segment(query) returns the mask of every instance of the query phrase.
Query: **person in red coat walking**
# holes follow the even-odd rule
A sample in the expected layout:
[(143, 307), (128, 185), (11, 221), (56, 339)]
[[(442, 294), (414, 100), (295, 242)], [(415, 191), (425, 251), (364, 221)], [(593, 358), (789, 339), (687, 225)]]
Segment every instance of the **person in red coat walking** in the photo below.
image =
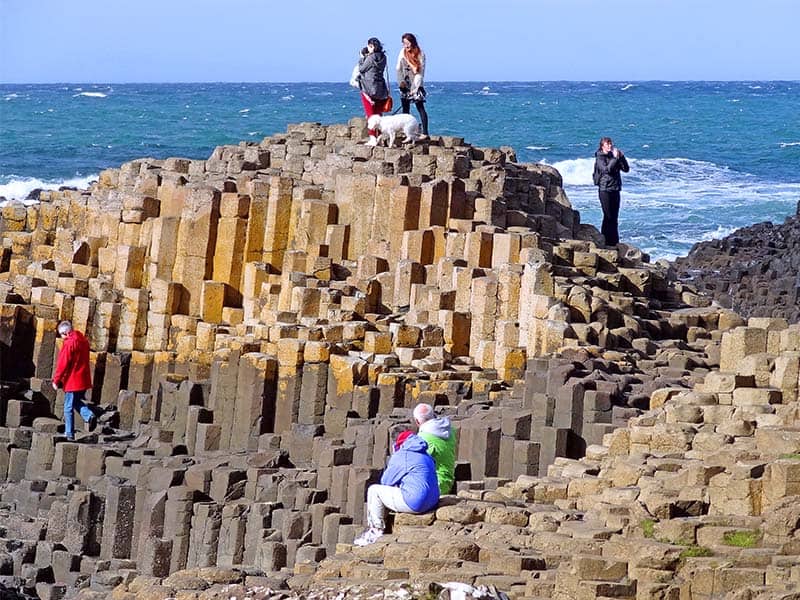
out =
[(89, 424), (90, 431), (96, 427), (96, 418), (94, 414), (84, 401), (87, 390), (92, 388), (90, 365), (90, 351), (88, 339), (80, 332), (74, 329), (72, 324), (69, 320), (60, 322), (57, 328), (58, 335), (64, 339), (63, 345), (59, 354), (55, 373), (53, 377), (52, 385), (55, 390), (63, 388), (65, 392), (64, 403), (65, 434), (68, 440), (74, 440), (74, 424), (73, 409), (77, 409), (85, 422)]

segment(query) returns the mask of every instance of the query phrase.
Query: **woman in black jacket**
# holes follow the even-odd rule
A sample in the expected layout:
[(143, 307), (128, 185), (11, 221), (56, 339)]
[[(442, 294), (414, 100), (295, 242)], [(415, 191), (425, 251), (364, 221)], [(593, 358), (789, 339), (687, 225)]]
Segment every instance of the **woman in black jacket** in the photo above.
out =
[[(387, 60), (380, 41), (373, 37), (368, 40), (367, 45), (368, 53), (359, 62), (360, 85), (362, 102), (367, 119), (374, 114), (382, 114), (385, 110), (384, 106), (390, 95), (389, 89), (384, 74)], [(369, 137), (368, 145), (377, 145), (377, 138), (375, 130), (369, 130)]]
[(598, 187), (599, 198), (603, 213), (603, 220), (601, 230), (607, 246), (616, 246), (619, 242), (618, 223), (618, 218), (620, 206), (620, 194), (622, 183), (620, 172), (629, 172), (630, 167), (622, 151), (614, 146), (610, 137), (602, 137), (595, 155), (595, 160), (593, 180)]

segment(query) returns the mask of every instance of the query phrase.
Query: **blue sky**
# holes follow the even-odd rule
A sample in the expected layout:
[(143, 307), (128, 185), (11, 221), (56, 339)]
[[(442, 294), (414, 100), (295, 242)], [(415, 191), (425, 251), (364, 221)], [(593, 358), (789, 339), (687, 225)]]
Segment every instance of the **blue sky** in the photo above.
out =
[(393, 65), (404, 30), (416, 33), (428, 57), (427, 79), (434, 81), (569, 80), (705, 80), (800, 79), (800, 0), (400, 0), (388, 2), (317, 0), (133, 0), (0, 0), (0, 83), (77, 82), (298, 81), (347, 81), (359, 50), (371, 35), (383, 39)]

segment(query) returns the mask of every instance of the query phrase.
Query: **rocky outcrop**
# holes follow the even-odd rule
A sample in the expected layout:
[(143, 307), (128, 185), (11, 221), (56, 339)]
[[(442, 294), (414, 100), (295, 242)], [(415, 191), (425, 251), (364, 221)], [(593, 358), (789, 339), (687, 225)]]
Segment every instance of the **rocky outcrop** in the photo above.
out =
[[(226, 591), (334, 589), (363, 583), (457, 581), (522, 597), (711, 597), (686, 585), (680, 546), (645, 537), (646, 522), (672, 529), (685, 517), (710, 527), (717, 515), (769, 517), (776, 535), (793, 538), (792, 516), (762, 498), (764, 469), (744, 470), (753, 501), (730, 512), (717, 487), (742, 491), (727, 479), (711, 489), (711, 476), (741, 474), (736, 461), (772, 460), (774, 439), (790, 455), (797, 383), (796, 332), (783, 321), (745, 321), (669, 275), (633, 247), (604, 248), (595, 228), (581, 224), (552, 167), (515, 163), (512, 150), (476, 148), (452, 136), (398, 149), (366, 147), (363, 118), (344, 125), (301, 124), (257, 144), (217, 147), (208, 160), (142, 159), (102, 173), (89, 191), (42, 192), (37, 206), (8, 205), (0, 213), (0, 420), (1, 584), (52, 597), (80, 592), (81, 597), (210, 597)], [(411, 408), (425, 400), (451, 416), (459, 435), (456, 495), (444, 498), (436, 514), (396, 518), (393, 533), (377, 544), (357, 551), (350, 544), (363, 524), (365, 491), (383, 467), (391, 432), (410, 425)], [(102, 411), (100, 429), (68, 442), (61, 434), (61, 397), (51, 389), (57, 320), (69, 318), (91, 339), (94, 375), (93, 403)], [(712, 452), (728, 446), (746, 451), (721, 464)], [(762, 521), (734, 519), (737, 528), (761, 531)], [(794, 493), (788, 484), (769, 497), (778, 503)], [(740, 576), (723, 564), (712, 563), (722, 578)], [(767, 581), (791, 582), (791, 569)]]
[(457, 577), (468, 582), (493, 583), (519, 598), (797, 598), (800, 520), (800, 411), (797, 404), (800, 326), (762, 319), (722, 334), (721, 359), (725, 371), (711, 371), (691, 390), (661, 389), (651, 394), (652, 409), (605, 436), (602, 444), (590, 446), (581, 460), (557, 459), (544, 477), (520, 476), (510, 480), (488, 480), (461, 490), (458, 498), (423, 517), (397, 516), (394, 533), (370, 547), (340, 553), (320, 565), (314, 577), (322, 580), (359, 574), (375, 579), (398, 577), (401, 569), (411, 579), (425, 579), (431, 571), (443, 579)]
[(722, 306), (731, 308), (745, 316), (786, 318), (791, 324), (800, 321), (800, 239), (800, 216), (788, 217), (783, 224), (761, 223), (740, 229), (725, 238), (696, 244), (687, 256), (674, 261), (675, 276), (680, 280), (690, 283), (711, 297)]

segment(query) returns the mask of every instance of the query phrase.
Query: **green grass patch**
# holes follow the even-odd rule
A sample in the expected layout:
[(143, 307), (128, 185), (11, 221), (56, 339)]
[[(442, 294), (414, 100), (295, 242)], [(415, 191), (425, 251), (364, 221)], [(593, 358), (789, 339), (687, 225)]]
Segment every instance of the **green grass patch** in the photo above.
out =
[(708, 557), (713, 556), (713, 551), (706, 547), (694, 545), (690, 545), (680, 553), (680, 558), (683, 559), (699, 557)]
[(760, 539), (760, 535), (757, 531), (743, 530), (742, 530), (725, 533), (723, 537), (723, 543), (727, 545), (743, 548), (755, 548), (758, 544)]
[(641, 523), (643, 534), (645, 538), (654, 538), (654, 533), (655, 521), (652, 519), (644, 519)]
[(781, 459), (787, 459), (800, 460), (800, 453), (786, 453), (788, 454), (783, 454), (778, 457)]

